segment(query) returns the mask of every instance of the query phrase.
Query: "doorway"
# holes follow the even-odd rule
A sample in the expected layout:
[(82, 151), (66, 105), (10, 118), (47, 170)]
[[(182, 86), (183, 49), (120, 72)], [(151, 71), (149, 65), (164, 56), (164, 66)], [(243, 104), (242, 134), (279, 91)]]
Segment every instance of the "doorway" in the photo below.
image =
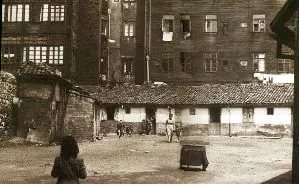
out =
[(209, 115), (210, 119), (209, 128), (209, 135), (221, 135), (221, 108), (219, 107), (213, 107), (209, 109)]
[(150, 134), (156, 134), (156, 108), (146, 108), (146, 119), (147, 123), (150, 123), (151, 125), (151, 129), (149, 130), (151, 130)]

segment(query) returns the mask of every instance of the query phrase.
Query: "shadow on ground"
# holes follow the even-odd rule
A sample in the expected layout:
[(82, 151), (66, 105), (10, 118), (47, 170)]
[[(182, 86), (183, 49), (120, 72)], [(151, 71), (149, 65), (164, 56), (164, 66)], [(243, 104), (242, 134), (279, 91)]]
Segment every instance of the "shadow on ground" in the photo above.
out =
[(292, 184), (292, 171), (287, 171), (289, 172), (284, 173), (269, 180), (262, 183), (263, 184)]

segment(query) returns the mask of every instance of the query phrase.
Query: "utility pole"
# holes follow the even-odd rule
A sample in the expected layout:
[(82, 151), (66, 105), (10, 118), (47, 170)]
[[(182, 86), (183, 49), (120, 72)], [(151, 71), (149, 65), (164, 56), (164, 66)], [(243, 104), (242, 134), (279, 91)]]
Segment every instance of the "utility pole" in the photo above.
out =
[(137, 4), (136, 23), (136, 43), (135, 63), (135, 84), (139, 85), (144, 83), (145, 79), (145, 50), (144, 46), (145, 42), (145, 0), (136, 0)]

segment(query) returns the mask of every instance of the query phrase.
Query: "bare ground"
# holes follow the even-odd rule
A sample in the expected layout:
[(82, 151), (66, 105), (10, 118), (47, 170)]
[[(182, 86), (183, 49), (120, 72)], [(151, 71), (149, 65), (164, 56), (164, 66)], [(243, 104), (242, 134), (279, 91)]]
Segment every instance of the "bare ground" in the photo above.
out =
[[(169, 143), (166, 142), (166, 136), (140, 136), (136, 135), (119, 139), (114, 135), (92, 143), (86, 142), (80, 144), (80, 156), (84, 158), (88, 173), (88, 178), (80, 181), (83, 183), (131, 183), (174, 183), (178, 184), (185, 183), (226, 184), (224, 183), (236, 184), (255, 184), (264, 182), (274, 177), (291, 170), (292, 166), (292, 138), (272, 139), (253, 137), (235, 137), (211, 136), (209, 139), (211, 144), (206, 147), (208, 159), (210, 163), (206, 171), (184, 171), (179, 169), (180, 146), (177, 142)], [(54, 183), (57, 181), (50, 177), (51, 170), (55, 156), (59, 154), (60, 146), (15, 145), (17, 146), (4, 146), (0, 147), (0, 183)]]

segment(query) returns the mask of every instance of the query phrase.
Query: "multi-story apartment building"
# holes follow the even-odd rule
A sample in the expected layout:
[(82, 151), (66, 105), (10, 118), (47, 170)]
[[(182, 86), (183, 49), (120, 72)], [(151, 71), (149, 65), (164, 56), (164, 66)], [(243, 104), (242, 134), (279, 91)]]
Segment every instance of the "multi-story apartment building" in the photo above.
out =
[(109, 20), (109, 70), (108, 81), (119, 82), (125, 82), (134, 83), (134, 67), (135, 55), (136, 33), (135, 35), (136, 27), (136, 0), (109, 0), (109, 7), (110, 11)]
[[(149, 65), (150, 81), (160, 81), (172, 83), (185, 82), (197, 83), (206, 82), (232, 82), (236, 81), (245, 82), (249, 82), (254, 80), (254, 76), (259, 76), (259, 74), (270, 74), (293, 73), (293, 60), (276, 58), (276, 42), (271, 36), (272, 32), (269, 25), (286, 0), (175, 0), (170, 0), (166, 1), (156, 0), (149, 0), (151, 9), (147, 16), (150, 21), (145, 24), (150, 25), (146, 32), (147, 37), (151, 41), (146, 43), (150, 49), (150, 60)], [(292, 52), (288, 47), (285, 52)]]
[(28, 60), (36, 62), (44, 62), (55, 68), (66, 78), (72, 80), (76, 83), (81, 84), (98, 84), (105, 80), (107, 73), (107, 58), (108, 52), (107, 31), (108, 9), (107, 0), (49, 0), (4, 0), (2, 3), (2, 24), (1, 47), (1, 69), (13, 72), (18, 66), (21, 63)]

